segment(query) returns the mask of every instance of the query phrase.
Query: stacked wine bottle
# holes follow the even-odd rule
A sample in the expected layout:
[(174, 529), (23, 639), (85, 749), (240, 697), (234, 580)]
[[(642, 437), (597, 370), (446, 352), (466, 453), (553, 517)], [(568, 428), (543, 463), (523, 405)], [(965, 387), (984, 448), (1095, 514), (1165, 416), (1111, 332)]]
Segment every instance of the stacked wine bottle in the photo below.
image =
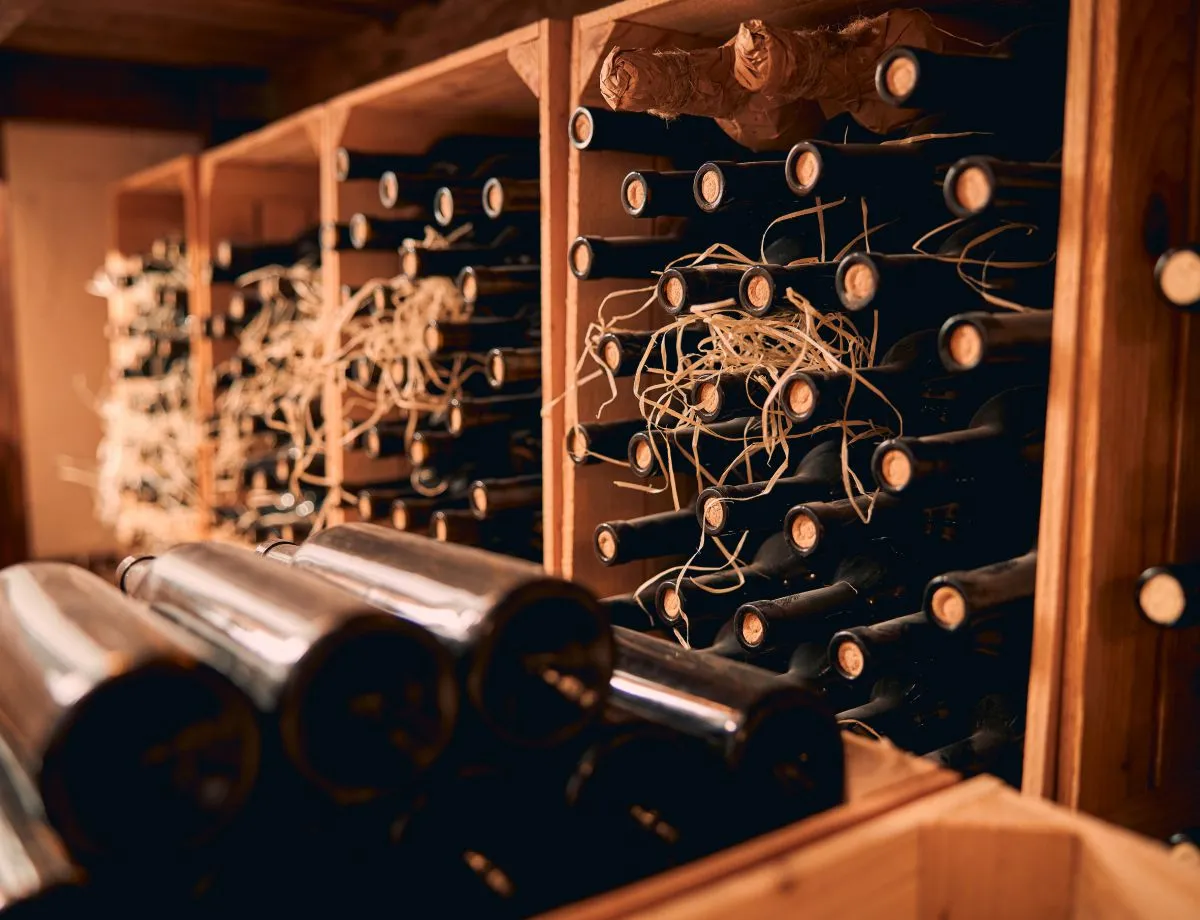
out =
[(205, 322), (205, 335), (211, 340), (215, 413), (210, 423), (215, 447), (213, 525), (251, 543), (275, 534), (297, 539), (309, 532), (325, 498), (320, 355), (320, 231), (314, 226), (290, 240), (245, 244), (223, 239), (214, 247), (211, 267), (213, 313)]
[(148, 253), (126, 257), (111, 255), (91, 283), (90, 291), (107, 298), (109, 320), (105, 330), (111, 346), (110, 386), (101, 411), (104, 433), (100, 447), (97, 494), (98, 514), (127, 545), (157, 545), (194, 536), (197, 524), (190, 512), (197, 505), (196, 462), (197, 435), (191, 413), (192, 404), (188, 307), (189, 275), (183, 243), (177, 235), (154, 240)]
[[(576, 239), (570, 268), (580, 280), (618, 276), (654, 285), (649, 304), (668, 324), (652, 331), (629, 330), (599, 319), (585, 353), (615, 386), (633, 386), (641, 417), (581, 421), (568, 433), (567, 451), (574, 463), (620, 465), (637, 483), (676, 497), (675, 509), (633, 519), (597, 522), (593, 549), (605, 567), (657, 562), (657, 578), (629, 577), (630, 593), (605, 600), (615, 623), (680, 639), (705, 656), (740, 659), (819, 690), (847, 726), (969, 773), (989, 770), (1018, 781), (1029, 666), (1060, 186), (1064, 35), (1058, 24), (1030, 27), (970, 54), (937, 47), (937, 30), (926, 30), (930, 47), (888, 45), (889, 17), (930, 17), (903, 10), (832, 33), (784, 33), (760, 50), (768, 58), (791, 42), (825, 47), (825, 80), (853, 83), (863, 92), (830, 99), (785, 87), (753, 87), (716, 52), (612, 50), (600, 77), (606, 98), (618, 111), (582, 107), (567, 126), (577, 149), (662, 154), (675, 169), (631, 172), (614, 192), (632, 218), (669, 218), (670, 235)], [(757, 154), (732, 144), (762, 129), (762, 113), (788, 97), (842, 113), (797, 142), (793, 121), (770, 138), (753, 134)], [(729, 53), (743, 53), (742, 37), (771, 27), (746, 23)]]
[(457, 136), (442, 139), (422, 155), (371, 153), (342, 148), (336, 152), (339, 181), (378, 183), (380, 216), (364, 213), (325, 228), (325, 246), (343, 255), (381, 250), (400, 254), (397, 276), (344, 290), (340, 316), (344, 348), (338, 357), (345, 381), (343, 407), (346, 448), (344, 496), (361, 518), (451, 542), (464, 543), (541, 561), (542, 553), (540, 282), (540, 187), (537, 143), (525, 138)]
[[(843, 802), (845, 785), (843, 743), (833, 717), (812, 693), (742, 664), (713, 657), (692, 662), (679, 647), (610, 626), (593, 596), (529, 563), (358, 522), (330, 527), (297, 544), (273, 542), (254, 552), (224, 543), (186, 543), (155, 556), (130, 556), (117, 571), (122, 594), (85, 570), (58, 563), (30, 563), (0, 571), (0, 622), (6, 630), (5, 681), (0, 688), (0, 737), (10, 754), (0, 766), (0, 825), (23, 869), (0, 878), (5, 907), (22, 903), (41, 917), (105, 912), (116, 898), (125, 916), (241, 916), (269, 909), (309, 916), (332, 909), (348, 916), (377, 916), (390, 904), (412, 916), (529, 916), (668, 868)], [(69, 679), (70, 698), (51, 691)]]

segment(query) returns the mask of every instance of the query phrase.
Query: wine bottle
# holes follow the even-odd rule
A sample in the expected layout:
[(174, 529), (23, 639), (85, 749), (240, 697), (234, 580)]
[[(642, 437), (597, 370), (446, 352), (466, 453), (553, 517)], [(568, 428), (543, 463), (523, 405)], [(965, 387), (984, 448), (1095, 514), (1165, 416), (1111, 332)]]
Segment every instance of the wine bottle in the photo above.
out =
[(667, 269), (661, 274), (656, 284), (656, 301), (672, 317), (688, 312), (692, 306), (711, 304), (737, 298), (741, 280), (745, 270), (739, 265), (705, 265), (701, 266), (689, 266)]
[(515, 296), (529, 297), (539, 291), (541, 280), (541, 265), (507, 265), (494, 267), (478, 266), (466, 266), (456, 278), (456, 285), (466, 303), (488, 302), (494, 298), (503, 298)]
[(1153, 566), (1146, 569), (1139, 578), (1136, 599), (1139, 611), (1145, 619), (1156, 626), (1168, 628), (1183, 628), (1200, 623), (1200, 604), (1195, 600), (1200, 592), (1200, 566), (1193, 563), (1176, 563)]
[(360, 517), (367, 522), (391, 521), (392, 505), (396, 500), (416, 496), (412, 486), (407, 482), (373, 485), (368, 488), (359, 489), (356, 494), (356, 504)]
[(527, 241), (523, 243), (519, 234), (514, 233), (489, 245), (458, 243), (439, 249), (431, 249), (414, 240), (406, 240), (400, 246), (401, 273), (412, 282), (422, 277), (439, 276), (454, 278), (468, 266), (491, 267), (532, 262), (536, 258), (530, 253), (534, 247)]
[(264, 301), (253, 291), (237, 291), (230, 295), (226, 311), (229, 318), (240, 321), (248, 322), (259, 314), (265, 306)]
[(420, 239), (425, 236), (426, 221), (418, 219), (388, 219), (373, 217), (357, 212), (351, 217), (349, 226), (352, 246), (357, 250), (383, 251), (390, 250), (397, 250), (406, 239), (414, 238)]
[[(811, 447), (800, 460), (793, 475), (779, 477), (769, 489), (766, 481), (710, 487), (702, 491), (696, 501), (696, 513), (706, 534), (714, 536), (730, 535), (748, 531), (757, 533), (782, 529), (789, 507), (809, 501), (820, 501), (835, 497), (844, 490), (840, 439), (827, 439)], [(862, 462), (861, 456), (867, 447), (857, 447), (851, 454), (852, 467)]]
[(920, 437), (906, 436), (885, 441), (876, 449), (872, 462), (872, 470), (879, 487), (893, 494), (915, 489), (946, 495), (963, 490), (959, 480), (972, 480), (981, 487), (995, 487), (997, 470), (1019, 478), (1031, 473), (1040, 473), (1045, 423), (1046, 390), (1042, 387), (1021, 387), (1000, 394), (979, 408), (968, 428)]
[(799, 685), (783, 682), (767, 671), (712, 655), (705, 655), (619, 627), (615, 628), (616, 652), (610, 707), (702, 739), (722, 755), (740, 788), (755, 789), (757, 794), (741, 799), (747, 810), (746, 830), (762, 831), (839, 804), (846, 794), (843, 746), (836, 724), (818, 699)]
[(646, 356), (646, 367), (663, 369), (669, 371), (677, 370), (683, 360), (699, 351), (699, 346), (712, 335), (702, 323), (679, 327), (672, 327), (654, 332), (608, 332), (601, 336), (597, 344), (597, 354), (606, 368), (617, 378), (633, 376)]
[(365, 389), (373, 389), (379, 385), (383, 377), (383, 368), (370, 359), (364, 356), (359, 356), (349, 362), (346, 373), (347, 379)]
[(745, 648), (752, 650), (787, 647), (812, 640), (839, 617), (861, 622), (887, 616), (907, 605), (914, 605), (912, 594), (920, 577), (909, 574), (910, 557), (895, 546), (885, 542), (878, 542), (840, 560), (836, 568), (828, 577), (829, 584), (770, 599), (770, 595), (739, 607), (734, 618), (736, 636)]
[(686, 254), (690, 245), (685, 239), (677, 236), (616, 236), (612, 237), (578, 236), (569, 247), (569, 262), (573, 275), (582, 280), (621, 278), (634, 279), (647, 278), (670, 262)]
[[(23, 785), (22, 809), (40, 800), (38, 820), (49, 822), (77, 862), (86, 865), (105, 860), (177, 859), (211, 841), (243, 811), (257, 776), (261, 743), (256, 714), (248, 698), (208, 665), (204, 649), (90, 572), (64, 563), (34, 561), (0, 570), (0, 620), (4, 633), (4, 680), (0, 690), (0, 732), (5, 752), (5, 769), (0, 772), (0, 788), (14, 782)], [(35, 867), (6, 862), (2, 892)], [(0, 795), (5, 818), (18, 816), (10, 808), (19, 804)], [(19, 840), (7, 840), (7, 860), (20, 850)]]
[(1157, 261), (1154, 273), (1155, 283), (1162, 297), (1170, 304), (1180, 310), (1193, 311), (1200, 308), (1200, 246), (1191, 244), (1167, 250)]
[(970, 371), (984, 364), (1025, 363), (1048, 367), (1052, 337), (1053, 313), (1047, 309), (1018, 313), (998, 313), (972, 312), (950, 317), (942, 327), (939, 336), (939, 350), (944, 368), (954, 372)]
[(747, 478), (751, 481), (768, 478), (787, 459), (781, 449), (769, 454), (762, 441), (761, 426), (758, 419), (740, 418), (703, 427), (687, 425), (668, 430), (654, 429), (634, 434), (630, 439), (627, 450), (627, 458), (631, 472), (641, 480), (662, 474), (666, 467), (664, 461), (670, 456), (675, 467), (699, 465), (718, 475), (726, 474), (733, 479)]
[(321, 224), (320, 238), (322, 251), (330, 252), (343, 252), (358, 248), (355, 244), (351, 224), (328, 221)]
[(694, 515), (689, 508), (657, 513), (627, 520), (617, 520), (601, 523), (594, 532), (594, 547), (599, 560), (607, 567), (691, 550), (698, 542), (700, 535)]
[(496, 348), (515, 347), (525, 344), (529, 338), (529, 322), (522, 319), (480, 317), (458, 322), (431, 321), (424, 331), (423, 342), (431, 355), (459, 352), (481, 353)]
[(428, 155), (420, 154), (377, 153), (354, 150), (344, 147), (338, 147), (335, 151), (335, 173), (338, 182), (361, 180), (377, 180), (386, 172), (390, 171), (403, 174), (421, 174), (437, 166)]
[(497, 348), (490, 349), (485, 360), (488, 382), (493, 389), (499, 390), (514, 384), (540, 382), (542, 377), (542, 353), (540, 348)]
[(386, 170), (378, 178), (378, 196), (381, 206), (388, 210), (400, 209), (413, 210), (423, 214), (428, 212), (429, 202), (439, 188), (453, 179), (453, 170), (449, 173), (441, 172), (406, 173), (402, 171)]
[(943, 186), (944, 199), (948, 208), (958, 218), (972, 218), (989, 212), (1008, 219), (1034, 219), (1051, 224), (1057, 224), (1061, 192), (1061, 163), (1032, 163), (1005, 161), (987, 156), (969, 156), (955, 162), (947, 172)]
[(985, 695), (974, 708), (970, 734), (959, 740), (924, 755), (926, 759), (943, 768), (953, 770), (968, 778), (986, 773), (999, 774), (1006, 780), (1015, 780), (1020, 770), (1023, 736), (1023, 703), (999, 693)]
[(946, 572), (930, 581), (926, 589), (923, 608), (930, 621), (948, 631), (954, 631), (969, 625), (979, 616), (1014, 602), (1031, 600), (1035, 589), (1037, 558), (1036, 549), (1021, 556), (971, 570)]
[(467, 502), (465, 494), (454, 491), (434, 497), (425, 497), (399, 498), (393, 501), (391, 509), (391, 524), (395, 529), (412, 533), (428, 533), (433, 514), (439, 510), (460, 510), (466, 508)]
[(640, 586), (634, 592), (602, 598), (600, 602), (613, 625), (637, 631), (654, 633), (660, 630), (660, 624), (655, 613), (655, 595), (660, 584), (674, 578), (675, 573), (668, 571)]
[(541, 512), (528, 510), (501, 513), (481, 519), (470, 510), (453, 510), (439, 509), (432, 514), (428, 535), (438, 542), (464, 545), (533, 562), (540, 562), (543, 554)]
[(542, 509), (543, 487), (541, 474), (528, 474), (512, 477), (489, 479), (477, 479), (470, 484), (469, 501), (471, 512), (480, 520), (508, 511)]
[(223, 271), (222, 279), (229, 279), (272, 264), (289, 266), (302, 261), (318, 262), (320, 255), (320, 227), (307, 229), (289, 241), (239, 244), (227, 239), (219, 241), (213, 250), (213, 267)]
[(714, 155), (744, 156), (747, 151), (731, 139), (710, 119), (683, 115), (667, 120), (654, 115), (628, 112), (615, 112), (603, 107), (578, 106), (568, 120), (568, 134), (573, 146), (583, 151), (617, 151), (667, 157), (680, 164), (698, 163)]
[(538, 172), (537, 158), (500, 156), (492, 159), (478, 167), (473, 175), (454, 178), (438, 187), (433, 196), (432, 214), (439, 225), (447, 227), (457, 220), (468, 220), (487, 216), (484, 205), (483, 190), (497, 179), (504, 181), (513, 180), (536, 179)]
[(629, 440), (633, 435), (647, 430), (647, 422), (641, 418), (608, 422), (592, 422), (575, 424), (567, 434), (566, 447), (568, 456), (576, 465), (588, 465), (603, 462), (605, 458), (620, 462), (626, 453)]
[(659, 586), (655, 600), (657, 614), (665, 625), (681, 629), (686, 628), (690, 644), (694, 647), (709, 645), (723, 624), (732, 620), (739, 607), (746, 602), (791, 593), (803, 586), (810, 586), (816, 576), (807, 564), (793, 556), (781, 534), (774, 534), (762, 544), (751, 563), (743, 565), (731, 565), (727, 568), (690, 577), (678, 577)]
[(301, 775), (339, 801), (359, 801), (401, 789), (434, 763), (450, 741), (458, 702), (452, 661), (426, 631), (372, 607), (306, 572), (261, 564), (250, 551), (219, 543), (179, 544), (158, 557), (127, 557), (118, 571), (119, 584), (126, 593), (150, 603), (163, 616), (191, 632), (211, 648), (216, 664), (263, 709), (276, 714), (283, 750)]
[(484, 183), (481, 193), (481, 201), (483, 212), (492, 219), (498, 219), (507, 214), (520, 213), (538, 213), (540, 209), (540, 180), (536, 178), (524, 179), (491, 177)]
[(362, 443), (362, 449), (367, 456), (373, 459), (392, 457), (404, 457), (407, 452), (407, 423), (380, 423), (366, 430), (363, 436)]
[(468, 430), (503, 425), (511, 428), (523, 428), (540, 427), (541, 407), (541, 396), (537, 393), (527, 395), (495, 397), (476, 399), (451, 398), (446, 423), (448, 432), (458, 435)]
[(520, 433), (511, 433), (495, 426), (466, 430), (461, 436), (448, 432), (419, 429), (412, 434), (409, 450), (409, 457), (415, 466), (432, 469), (444, 474), (452, 473), (470, 475), (472, 470), (485, 469), (495, 475), (529, 465), (530, 461), (536, 463), (541, 459), (536, 453), (531, 459)]
[(922, 611), (884, 621), (874, 625), (853, 627), (836, 633), (831, 639), (828, 654), (831, 662), (842, 677), (848, 680), (863, 680), (872, 683), (892, 670), (919, 672), (921, 664), (945, 654), (947, 634), (936, 626)]
[[(959, 686), (948, 688), (939, 680), (916, 680), (907, 674), (887, 675), (872, 687), (870, 700), (862, 705), (838, 713), (838, 721), (856, 734), (887, 739), (902, 749), (920, 756), (960, 739), (969, 726), (962, 707), (951, 705), (950, 701), (962, 698), (966, 688)], [(858, 723), (866, 726), (869, 731), (856, 730)]]
[(640, 170), (631, 172), (623, 179), (621, 190), (621, 202), (626, 213), (635, 218), (676, 217), (685, 217), (698, 214), (693, 189), (695, 174), (692, 170), (677, 170), (663, 171)]
[(295, 568), (314, 571), (380, 606), (402, 622), (410, 622), (428, 630), (459, 660), (467, 704), (493, 737), (506, 744), (541, 747), (562, 741), (581, 730), (603, 710), (612, 671), (614, 641), (596, 601), (581, 587), (544, 575), (539, 566), (461, 546), (441, 545), (418, 536), (367, 524), (349, 524), (326, 529), (310, 536), (294, 555)]
[(761, 317), (779, 313), (800, 312), (801, 308), (791, 302), (787, 296), (788, 289), (793, 289), (818, 310), (824, 310), (834, 303), (837, 297), (836, 279), (838, 270), (838, 263), (815, 261), (790, 265), (760, 265), (747, 268), (739, 280), (737, 296), (740, 307), (752, 316)]
[(710, 161), (701, 165), (694, 174), (693, 191), (696, 205), (704, 212), (713, 213), (736, 207), (795, 204), (795, 196), (788, 187), (784, 173), (784, 161), (776, 159), (738, 162), (730, 161)]
[[(793, 551), (805, 559), (833, 552), (845, 553), (860, 550), (865, 542), (882, 537), (906, 537), (911, 540), (921, 536), (929, 511), (920, 503), (904, 501), (885, 492), (796, 505), (788, 511), (784, 524), (784, 532)], [(869, 524), (862, 519), (869, 514)]]
[(61, 841), (49, 825), (33, 779), (11, 762), (0, 775), (0, 835), (6, 842), (6, 861), (9, 867), (0, 886), (0, 894), (8, 914), (16, 920), (22, 917), (64, 918), (93, 915), (98, 911), (109, 912), (97, 904), (93, 892), (87, 888), (84, 873), (72, 863)]
[(700, 422), (710, 424), (731, 419), (761, 416), (766, 399), (775, 383), (764, 370), (722, 373), (716, 378), (698, 380), (693, 384), (689, 395), (691, 406)]

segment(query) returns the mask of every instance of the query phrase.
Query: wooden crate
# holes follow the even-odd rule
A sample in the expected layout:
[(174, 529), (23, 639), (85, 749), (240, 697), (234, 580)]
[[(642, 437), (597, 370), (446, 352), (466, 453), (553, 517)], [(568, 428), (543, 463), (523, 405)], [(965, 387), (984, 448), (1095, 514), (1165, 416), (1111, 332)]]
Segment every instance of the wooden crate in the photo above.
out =
[(1103, 920), (1108, 917), (1159, 920), (1200, 917), (1200, 872), (1194, 864), (1172, 858), (1164, 845), (1105, 823), (1017, 793), (991, 777), (980, 777), (896, 808), (838, 833), (795, 841), (806, 822), (668, 874), (554, 913), (555, 920), (607, 920), (619, 917), (687, 918), (768, 917), (804, 916), (807, 920), (909, 920), (962, 917), (972, 920)]
[[(543, 390), (548, 394), (562, 392), (565, 342), (565, 258), (566, 118), (569, 23), (545, 20), (340, 96), (328, 103), (321, 189), (324, 220), (346, 222), (354, 213), (383, 214), (373, 183), (337, 183), (333, 153), (338, 146), (385, 152), (423, 152), (437, 139), (452, 133), (464, 133), (540, 137), (541, 189)], [(327, 292), (337, 297), (341, 284), (358, 285), (372, 278), (390, 278), (398, 273), (398, 258), (390, 253), (326, 253), (323, 268)], [(543, 423), (547, 488), (544, 495), (546, 560), (552, 569), (559, 554), (555, 529), (549, 525), (561, 503), (558, 480), (548, 470), (558, 462), (564, 434), (562, 410), (558, 407), (547, 413)], [(329, 468), (335, 481), (350, 481), (340, 446), (342, 411), (340, 393), (330, 381), (325, 408), (330, 443)], [(335, 331), (330, 350), (339, 347)]]
[[(202, 154), (199, 161), (199, 223), (193, 253), (194, 265), (209, 266), (214, 246), (223, 238), (241, 242), (262, 242), (288, 239), (320, 221), (320, 162), (323, 146), (324, 108), (315, 106)], [(214, 406), (212, 341), (205, 339), (199, 352), (194, 352), (195, 372), (203, 387), (196, 405), (200, 419), (212, 416)], [(199, 273), (194, 310), (199, 325), (203, 319), (226, 310), (233, 286), (211, 283)], [(211, 508), (215, 495), (211, 442), (200, 457), (200, 479), (202, 502)]]
[[(1186, 424), (1188, 408), (1200, 405), (1193, 319), (1170, 312), (1156, 296), (1152, 279), (1153, 262), (1164, 247), (1198, 238), (1200, 179), (1196, 174), (1197, 2), (1174, 0), (1150, 10), (1136, 0), (1072, 0), (1062, 207), (1033, 673), (1031, 678), (1025, 789), (1148, 832), (1164, 833), (1200, 819), (1200, 742), (1192, 728), (1200, 714), (1200, 644), (1193, 635), (1158, 632), (1137, 617), (1132, 601), (1136, 576), (1147, 564), (1196, 557), (1200, 479), (1192, 474), (1200, 427)], [(629, 0), (575, 19), (570, 104), (600, 105), (598, 67), (612, 45), (701, 47), (725, 41), (746, 17), (794, 27), (837, 22), (896, 3), (665, 0)], [(561, 571), (603, 594), (632, 590), (655, 569), (636, 565), (604, 570), (591, 550), (592, 529), (600, 522), (669, 508), (669, 498), (614, 488), (605, 466), (576, 467), (560, 452), (555, 469), (563, 478)], [(664, 165), (650, 157), (570, 150), (567, 235), (647, 232), (621, 209), (616, 191), (626, 171)], [(570, 375), (604, 295), (629, 283), (576, 280), (563, 268), (567, 283), (567, 371)], [(596, 388), (567, 394), (566, 424), (592, 418), (607, 393)], [(955, 5), (1002, 14), (1010, 4), (978, 2)], [(627, 392), (605, 417), (636, 412)]]

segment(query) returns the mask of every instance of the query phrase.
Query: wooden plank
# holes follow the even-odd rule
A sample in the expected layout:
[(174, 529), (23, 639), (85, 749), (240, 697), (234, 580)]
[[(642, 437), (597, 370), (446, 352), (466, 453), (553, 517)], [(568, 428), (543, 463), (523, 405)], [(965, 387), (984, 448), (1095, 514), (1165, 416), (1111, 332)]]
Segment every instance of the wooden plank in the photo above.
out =
[(14, 306), (12, 294), (10, 203), (8, 182), (0, 182), (0, 568), (22, 561), (27, 554), (26, 501), (23, 477), (19, 380), (14, 325)]
[(324, 116), (322, 105), (309, 108), (208, 151), (203, 155), (206, 161), (213, 164), (236, 161), (242, 164), (273, 164), (286, 163), (315, 165), (318, 160), (321, 123)]

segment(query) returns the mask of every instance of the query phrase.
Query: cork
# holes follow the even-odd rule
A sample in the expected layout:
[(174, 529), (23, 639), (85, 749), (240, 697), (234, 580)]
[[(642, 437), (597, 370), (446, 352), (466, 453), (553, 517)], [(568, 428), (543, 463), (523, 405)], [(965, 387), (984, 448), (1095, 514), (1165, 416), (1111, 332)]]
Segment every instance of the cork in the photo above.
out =
[(424, 441), (414, 441), (409, 447), (409, 456), (414, 466), (425, 466), (429, 458), (429, 447)]
[(434, 518), (433, 529), (435, 539), (441, 542), (447, 542), (448, 538), (448, 526), (444, 517), (439, 515)]
[(617, 544), (614, 536), (609, 530), (600, 530), (596, 536), (596, 547), (602, 559), (607, 560), (611, 560), (616, 557), (617, 549)]
[(371, 501), (368, 494), (362, 494), (358, 499), (357, 505), (360, 516), (368, 522), (373, 518)]
[(803, 551), (811, 551), (818, 545), (820, 533), (817, 524), (806, 514), (798, 514), (792, 522), (790, 533), (794, 546)]
[(265, 491), (269, 485), (266, 473), (262, 470), (256, 470), (252, 473), (250, 485), (251, 489), (257, 491)]
[(960, 323), (952, 328), (947, 338), (946, 348), (951, 358), (958, 367), (965, 369), (973, 369), (982, 361), (984, 350), (983, 336), (977, 328), (969, 323)]
[(762, 643), (766, 632), (765, 624), (761, 616), (754, 612), (748, 612), (743, 616), (740, 626), (740, 633), (745, 646), (756, 647)]
[(352, 244), (357, 248), (363, 248), (369, 241), (371, 237), (371, 232), (369, 220), (364, 214), (356, 214), (351, 218), (350, 225), (350, 236)]
[(890, 62), (884, 76), (884, 82), (889, 92), (898, 99), (904, 99), (912, 92), (916, 85), (918, 76), (916, 64), (910, 59), (906, 57), (897, 57)]
[(434, 353), (438, 352), (442, 346), (442, 337), (440, 331), (434, 323), (425, 328), (423, 332), (423, 340), (425, 347), (429, 352)]
[(806, 189), (810, 188), (816, 183), (820, 176), (821, 166), (820, 158), (814, 152), (806, 150), (800, 153), (795, 159), (793, 165), (793, 174), (796, 184)]
[(877, 290), (877, 280), (874, 271), (870, 265), (859, 262), (850, 265), (842, 277), (842, 287), (847, 299), (854, 305), (865, 305), (875, 294)]
[(567, 433), (566, 447), (569, 457), (576, 462), (582, 462), (587, 456), (589, 452), (587, 435), (582, 427), (575, 426)]
[(420, 272), (420, 256), (415, 250), (405, 250), (401, 255), (401, 269), (403, 274), (410, 278), (415, 278), (419, 276)]
[(749, 280), (746, 289), (747, 298), (752, 306), (758, 309), (764, 309), (770, 306), (772, 297), (772, 286), (769, 279), (762, 275), (755, 275)]
[(697, 398), (696, 407), (707, 415), (711, 415), (719, 411), (721, 404), (721, 396), (719, 388), (715, 383), (706, 380), (697, 389)]
[(499, 216), (502, 211), (504, 203), (504, 191), (501, 183), (493, 179), (489, 181), (484, 193), (484, 198), (485, 210), (492, 216)]
[(476, 299), (478, 295), (478, 280), (474, 274), (467, 274), (463, 276), (460, 291), (465, 301), (472, 304)]
[(243, 294), (239, 292), (231, 295), (228, 305), (227, 312), (230, 317), (236, 320), (240, 320), (245, 318), (246, 312), (245, 299)]
[(212, 317), (210, 323), (210, 329), (212, 337), (217, 339), (224, 338), (228, 330), (226, 317), (220, 313)]
[(571, 260), (572, 266), (576, 274), (582, 276), (587, 275), (591, 267), (591, 253), (588, 246), (578, 240), (571, 246)]
[(336, 173), (339, 181), (345, 181), (350, 169), (350, 159), (348, 151), (344, 148), (339, 147), (335, 153)]
[(703, 514), (706, 525), (713, 530), (719, 530), (723, 528), (727, 517), (723, 499), (715, 496), (706, 500), (703, 511)]
[(673, 623), (681, 618), (683, 611), (681, 599), (678, 590), (673, 584), (664, 589), (662, 601), (664, 617)]
[(625, 186), (624, 193), (626, 205), (635, 212), (639, 211), (644, 206), (647, 199), (647, 193), (645, 183), (640, 177), (630, 180)]
[(620, 368), (622, 353), (619, 343), (611, 340), (604, 343), (602, 354), (602, 358), (605, 365), (611, 370), (615, 372)]
[(217, 244), (215, 255), (215, 260), (217, 265), (223, 267), (228, 267), (232, 261), (232, 244), (227, 240), (222, 240)]
[(988, 173), (984, 168), (977, 166), (969, 166), (957, 174), (954, 184), (954, 198), (962, 208), (973, 214), (984, 210), (990, 203), (994, 189)]
[(459, 434), (463, 429), (463, 416), (462, 409), (457, 406), (452, 406), (449, 411), (448, 415), (447, 426), (448, 431), (453, 434)]
[(399, 183), (398, 178), (393, 172), (387, 172), (381, 177), (379, 187), (379, 192), (381, 203), (386, 207), (390, 208), (395, 206), (399, 199)]
[(643, 471), (651, 469), (654, 461), (652, 448), (647, 440), (639, 440), (635, 446), (634, 451), (634, 462), (638, 470)]
[(891, 449), (883, 457), (880, 464), (881, 476), (885, 484), (894, 489), (903, 489), (911, 480), (913, 472), (911, 460), (903, 450)]
[(1158, 283), (1163, 296), (1171, 303), (1184, 308), (1200, 302), (1200, 255), (1189, 249), (1181, 249), (1170, 253), (1161, 265), (1158, 274)]
[(702, 199), (710, 205), (715, 205), (720, 201), (722, 190), (722, 184), (721, 177), (715, 168), (709, 167), (701, 174), (699, 187)]
[(681, 308), (684, 304), (686, 294), (684, 282), (678, 277), (674, 276), (667, 278), (663, 286), (663, 295), (668, 304), (675, 308)]
[(379, 434), (377, 430), (371, 428), (367, 433), (364, 439), (364, 450), (368, 457), (377, 458), (381, 450), (381, 446)]
[(471, 505), (474, 511), (481, 515), (486, 515), (488, 508), (488, 497), (485, 488), (480, 484), (476, 484), (471, 487), (470, 498)]
[(786, 395), (787, 403), (790, 410), (796, 418), (805, 419), (811, 414), (815, 407), (817, 399), (814, 389), (810, 381), (804, 378), (799, 378), (791, 381), (788, 385)]
[(852, 679), (861, 676), (865, 668), (865, 658), (861, 649), (854, 642), (846, 640), (840, 643), (836, 651), (836, 657), (839, 670), (847, 677)]
[(930, 601), (930, 613), (937, 622), (948, 629), (954, 629), (961, 625), (966, 618), (966, 600), (958, 589), (950, 585), (940, 585), (934, 592)]
[(453, 217), (454, 207), (453, 194), (448, 188), (439, 188), (435, 194), (433, 206), (434, 215), (438, 219), (439, 223), (445, 224), (450, 222)]
[(391, 516), (393, 527), (398, 530), (407, 530), (408, 518), (406, 509), (402, 506), (393, 506)]
[(1182, 586), (1176, 577), (1168, 572), (1159, 572), (1144, 582), (1139, 589), (1138, 602), (1143, 612), (1151, 621), (1166, 626), (1170, 626), (1178, 622), (1186, 610), (1187, 598)]
[(573, 139), (578, 146), (586, 146), (590, 141), (593, 133), (592, 120), (586, 112), (580, 111), (575, 114), (572, 123), (572, 133)]
[(488, 356), (488, 372), (489, 380), (493, 386), (498, 388), (503, 386), (505, 378), (505, 363), (503, 355), (499, 353), (493, 353)]

